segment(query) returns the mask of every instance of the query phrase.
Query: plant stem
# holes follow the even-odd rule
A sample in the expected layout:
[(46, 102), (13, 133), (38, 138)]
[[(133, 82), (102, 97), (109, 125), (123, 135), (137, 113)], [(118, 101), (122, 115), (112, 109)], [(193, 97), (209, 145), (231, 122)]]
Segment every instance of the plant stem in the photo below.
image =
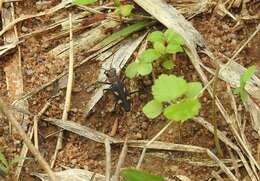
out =
[(215, 144), (219, 157), (223, 157), (223, 152), (221, 148), (219, 140), (217, 134), (217, 126), (216, 109), (216, 91), (217, 87), (218, 75), (220, 70), (220, 66), (218, 64), (216, 70), (214, 77), (213, 88), (213, 92), (212, 109), (212, 123), (214, 126), (214, 140)]

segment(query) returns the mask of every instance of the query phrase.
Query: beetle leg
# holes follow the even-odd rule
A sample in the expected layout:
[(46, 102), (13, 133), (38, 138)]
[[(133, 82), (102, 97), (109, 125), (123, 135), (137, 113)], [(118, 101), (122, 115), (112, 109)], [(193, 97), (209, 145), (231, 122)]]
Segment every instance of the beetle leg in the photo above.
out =
[(97, 83), (102, 84), (107, 84), (111, 85), (111, 83), (109, 82), (97, 81)]

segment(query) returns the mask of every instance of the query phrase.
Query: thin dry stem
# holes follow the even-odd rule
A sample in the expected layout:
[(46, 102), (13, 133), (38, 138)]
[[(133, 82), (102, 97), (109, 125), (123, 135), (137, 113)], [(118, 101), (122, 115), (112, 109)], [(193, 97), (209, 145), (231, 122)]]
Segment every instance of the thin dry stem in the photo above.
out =
[(115, 172), (113, 181), (117, 181), (119, 180), (120, 172), (126, 157), (128, 148), (127, 143), (127, 138), (126, 138), (121, 152), (119, 158), (117, 166)]
[(144, 147), (140, 157), (138, 163), (136, 167), (138, 169), (140, 169), (142, 163), (145, 156), (146, 151), (148, 146), (156, 140), (166, 129), (170, 126), (173, 121), (171, 121), (157, 133)]
[(111, 171), (111, 148), (109, 139), (106, 138), (105, 140), (105, 144), (106, 160), (106, 168), (105, 177), (105, 181), (110, 181)]
[(3, 101), (1, 97), (0, 100), (0, 110), (8, 119), (9, 120), (20, 135), (27, 146), (36, 159), (38, 160), (40, 165), (47, 173), (52, 181), (57, 181), (57, 180), (49, 165), (48, 164), (37, 149), (35, 147), (30, 140), (19, 123), (17, 121), (11, 113), (7, 108), (7, 107)]
[[(64, 108), (62, 118), (63, 121), (66, 121), (68, 117), (68, 113), (70, 109), (71, 97), (73, 82), (73, 68), (74, 64), (73, 49), (73, 40), (72, 23), (72, 18), (71, 14), (69, 14), (70, 24), (70, 48), (69, 65), (68, 81), (67, 84), (66, 95)], [(55, 163), (56, 158), (59, 150), (62, 149), (63, 131), (61, 131), (58, 136), (57, 144), (56, 147), (55, 152), (53, 158), (51, 162), (51, 167), (53, 167)]]

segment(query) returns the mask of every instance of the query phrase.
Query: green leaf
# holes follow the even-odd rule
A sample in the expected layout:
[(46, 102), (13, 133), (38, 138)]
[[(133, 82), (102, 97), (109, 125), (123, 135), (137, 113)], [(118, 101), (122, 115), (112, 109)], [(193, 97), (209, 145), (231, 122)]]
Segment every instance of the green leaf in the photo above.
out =
[(168, 44), (166, 48), (166, 52), (169, 53), (174, 54), (179, 52), (183, 52), (183, 49), (180, 45), (171, 43), (172, 44)]
[(94, 50), (99, 49), (110, 44), (111, 43), (119, 40), (125, 37), (126, 37), (131, 34), (149, 26), (153, 24), (154, 24), (154, 22), (148, 21), (140, 21), (136, 23), (128, 26), (125, 28), (119, 31), (112, 34), (103, 40), (98, 44), (92, 49), (96, 49)]
[(243, 103), (246, 103), (248, 101), (248, 97), (249, 97), (247, 92), (243, 89), (241, 89), (241, 92), (240, 90), (239, 94)]
[(137, 62), (132, 62), (134, 63), (129, 64), (126, 69), (125, 73), (128, 78), (132, 78), (137, 75), (138, 71), (137, 72), (138, 64)]
[(94, 3), (98, 0), (74, 0), (73, 2), (76, 4), (85, 5)]
[(154, 49), (147, 49), (141, 53), (139, 57), (138, 57), (141, 62), (151, 63), (152, 62), (157, 59), (161, 56), (159, 52), (158, 52)]
[(180, 35), (175, 31), (173, 29), (170, 29), (166, 30), (164, 34), (166, 38), (167, 43), (173, 43), (178, 45), (182, 45), (184, 44), (184, 40), (181, 35)]
[(246, 82), (251, 79), (251, 77), (255, 74), (256, 70), (256, 66), (254, 65), (252, 66), (251, 66), (247, 69), (245, 71), (241, 77), (241, 81), (244, 82)]
[(161, 74), (158, 79), (156, 79), (154, 84), (152, 87), (152, 93), (155, 99), (161, 102), (166, 101), (174, 100), (176, 98), (181, 96), (186, 92), (187, 88), (187, 84), (185, 80), (181, 78), (179, 78), (173, 75), (169, 75)]
[(164, 62), (162, 64), (163, 67), (168, 70), (173, 69), (175, 65), (174, 64), (172, 60), (164, 60)]
[(197, 82), (190, 82), (192, 83), (188, 83), (188, 88), (186, 93), (185, 94), (188, 98), (192, 98), (198, 95), (202, 89), (202, 87), (201, 83)]
[(197, 115), (201, 106), (201, 105), (197, 99), (186, 99), (176, 104), (173, 104), (164, 109), (164, 114), (167, 119), (177, 121), (184, 121), (188, 119), (192, 118)]
[(164, 55), (166, 52), (166, 48), (163, 43), (159, 42), (155, 42), (153, 45), (154, 49), (160, 53), (162, 55)]
[(151, 119), (155, 118), (161, 114), (163, 108), (162, 104), (158, 101), (157, 100), (153, 100), (149, 102), (143, 107), (143, 111), (146, 116)]
[(151, 63), (145, 63), (141, 62), (139, 63), (138, 64), (137, 71), (140, 75), (144, 76), (150, 74), (152, 72), (152, 68), (153, 68)]
[(121, 172), (122, 177), (127, 181), (167, 181), (164, 178), (157, 176), (152, 175), (146, 172), (137, 170), (135, 169), (126, 169)]
[(4, 163), (2, 164), (6, 167), (10, 166), (9, 165), (9, 164), (6, 158), (2, 152), (0, 150), (0, 163)]
[(159, 42), (164, 43), (165, 39), (164, 34), (160, 31), (156, 31), (152, 32), (152, 33), (148, 35), (147, 40), (148, 38), (148, 41), (155, 43), (155, 42)]
[(127, 17), (130, 16), (131, 13), (134, 7), (133, 5), (128, 4), (126, 5), (121, 5), (120, 8), (120, 13), (123, 17)]

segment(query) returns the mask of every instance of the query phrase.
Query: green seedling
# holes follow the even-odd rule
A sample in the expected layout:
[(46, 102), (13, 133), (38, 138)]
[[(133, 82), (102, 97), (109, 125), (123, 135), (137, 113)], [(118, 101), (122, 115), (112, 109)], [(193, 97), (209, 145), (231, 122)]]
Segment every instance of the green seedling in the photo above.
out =
[(202, 87), (201, 83), (195, 82), (187, 83), (184, 79), (180, 77), (176, 77), (175, 75), (171, 75), (161, 74), (158, 79), (156, 79), (154, 84), (152, 87), (152, 94), (154, 99), (149, 102), (143, 107), (143, 111), (146, 116), (151, 119), (155, 118), (162, 113), (167, 119), (171, 121), (171, 120), (175, 121), (182, 122), (193, 117), (198, 114), (201, 105), (197, 97), (201, 91)]
[(74, 0), (73, 2), (76, 4), (82, 5), (86, 5), (95, 3), (97, 0)]
[(235, 87), (234, 93), (239, 94), (241, 99), (244, 103), (247, 102), (248, 98), (248, 95), (245, 89), (245, 88), (247, 81), (249, 81), (254, 74), (255, 74), (256, 70), (256, 66), (254, 65), (252, 66), (251, 66), (247, 69), (245, 71), (241, 76), (240, 79), (240, 86), (236, 88)]
[(6, 159), (5, 155), (1, 152), (0, 153), (0, 175), (5, 176), (6, 176), (10, 175), (10, 172), (12, 168), (14, 165), (15, 164), (21, 160), (29, 159), (30, 158), (22, 157), (17, 157), (12, 160), (10, 160), (10, 161)]
[(138, 57), (136, 61), (128, 65), (126, 69), (126, 76), (130, 78), (132, 78), (137, 75), (139, 75), (143, 76), (148, 75), (152, 72), (153, 64), (154, 61), (159, 60), (161, 63), (162, 67), (169, 70), (173, 68), (174, 67), (174, 63), (171, 59), (171, 55), (179, 52), (183, 52), (183, 50), (182, 46), (184, 43), (184, 41), (182, 37), (172, 29), (167, 29), (164, 33), (160, 31), (155, 31), (148, 35), (148, 41), (152, 43), (154, 48), (150, 48), (143, 51)]
[(116, 7), (115, 12), (116, 14), (123, 17), (127, 17), (131, 15), (132, 11), (134, 8), (135, 7), (131, 4), (124, 4), (126, 5), (121, 4), (119, 0), (114, 0), (114, 3)]
[(143, 171), (138, 170), (129, 168), (130, 169), (126, 169), (121, 172), (122, 177), (127, 181), (166, 181), (165, 179), (159, 176), (155, 176)]

